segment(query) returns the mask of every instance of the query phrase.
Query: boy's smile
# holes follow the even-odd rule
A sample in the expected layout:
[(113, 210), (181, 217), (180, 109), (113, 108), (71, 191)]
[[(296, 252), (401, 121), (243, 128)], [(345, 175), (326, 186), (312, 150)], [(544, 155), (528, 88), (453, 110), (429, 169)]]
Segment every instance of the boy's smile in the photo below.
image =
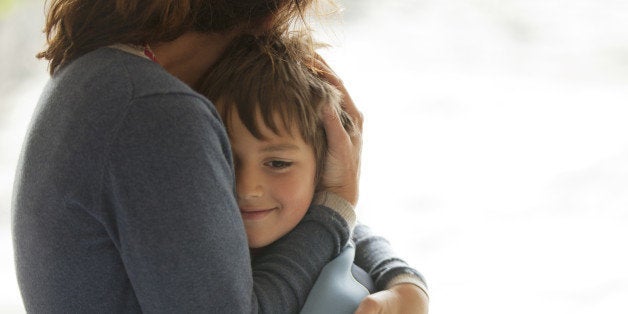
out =
[(262, 219), (272, 212), (273, 211), (277, 209), (278, 208), (264, 209), (256, 209), (244, 208), (240, 208), (241, 215), (244, 220), (257, 220)]
[(238, 204), (247, 234), (248, 241), (251, 248), (259, 248), (270, 244), (292, 230), (304, 216), (311, 202), (315, 189), (316, 161), (313, 148), (303, 140), (297, 131), (290, 133), (279, 123), (279, 136), (266, 127), (261, 118), (257, 121), (264, 139), (257, 139), (249, 132), (240, 119), (236, 111), (230, 115), (229, 132), (233, 154), (236, 173), (236, 188)]

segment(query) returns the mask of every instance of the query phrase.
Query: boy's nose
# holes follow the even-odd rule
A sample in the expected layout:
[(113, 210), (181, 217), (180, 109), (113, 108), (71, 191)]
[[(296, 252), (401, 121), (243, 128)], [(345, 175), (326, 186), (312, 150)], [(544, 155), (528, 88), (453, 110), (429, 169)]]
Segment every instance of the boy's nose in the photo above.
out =
[(250, 199), (260, 197), (263, 195), (263, 187), (262, 183), (261, 176), (254, 171), (249, 170), (245, 169), (236, 169), (236, 190), (238, 198), (243, 199)]

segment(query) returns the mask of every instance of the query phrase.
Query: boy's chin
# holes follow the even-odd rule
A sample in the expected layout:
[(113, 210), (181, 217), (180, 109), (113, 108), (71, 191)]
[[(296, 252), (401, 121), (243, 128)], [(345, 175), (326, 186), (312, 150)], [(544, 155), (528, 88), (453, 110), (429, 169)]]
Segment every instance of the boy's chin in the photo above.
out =
[(254, 238), (248, 238), (248, 245), (250, 249), (261, 249), (269, 245), (278, 239), (279, 238), (273, 238), (261, 239), (258, 237)]
[(250, 233), (247, 227), (247, 237), (248, 245), (250, 249), (260, 249), (265, 247), (280, 239), (285, 234), (276, 234), (278, 233), (270, 234), (262, 234), (251, 232)]

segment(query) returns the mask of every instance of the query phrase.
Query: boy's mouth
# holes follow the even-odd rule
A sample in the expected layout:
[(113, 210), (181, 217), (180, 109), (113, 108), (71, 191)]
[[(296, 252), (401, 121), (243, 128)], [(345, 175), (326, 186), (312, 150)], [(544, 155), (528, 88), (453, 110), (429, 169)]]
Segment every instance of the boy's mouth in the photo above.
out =
[(265, 209), (243, 208), (240, 209), (241, 215), (244, 220), (259, 220), (264, 218), (273, 211), (278, 208), (274, 207), (276, 208)]

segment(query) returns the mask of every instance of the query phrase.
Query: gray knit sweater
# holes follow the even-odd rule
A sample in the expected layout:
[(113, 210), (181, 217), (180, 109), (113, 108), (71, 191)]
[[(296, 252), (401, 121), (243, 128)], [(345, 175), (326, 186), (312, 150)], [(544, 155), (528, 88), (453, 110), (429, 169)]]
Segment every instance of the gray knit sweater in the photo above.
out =
[[(288, 235), (276, 242), (251, 264), (244, 230), (233, 193), (234, 179), (228, 137), (211, 103), (151, 61), (112, 48), (102, 48), (78, 58), (54, 74), (42, 94), (24, 145), (15, 183), (13, 206), (13, 236), (18, 280), (26, 310), (35, 313), (258, 313), (295, 313), (301, 307), (320, 270), (348, 241), (354, 220), (353, 213), (323, 198), (313, 206), (300, 224)], [(405, 265), (396, 268), (401, 272), (414, 272)]]

